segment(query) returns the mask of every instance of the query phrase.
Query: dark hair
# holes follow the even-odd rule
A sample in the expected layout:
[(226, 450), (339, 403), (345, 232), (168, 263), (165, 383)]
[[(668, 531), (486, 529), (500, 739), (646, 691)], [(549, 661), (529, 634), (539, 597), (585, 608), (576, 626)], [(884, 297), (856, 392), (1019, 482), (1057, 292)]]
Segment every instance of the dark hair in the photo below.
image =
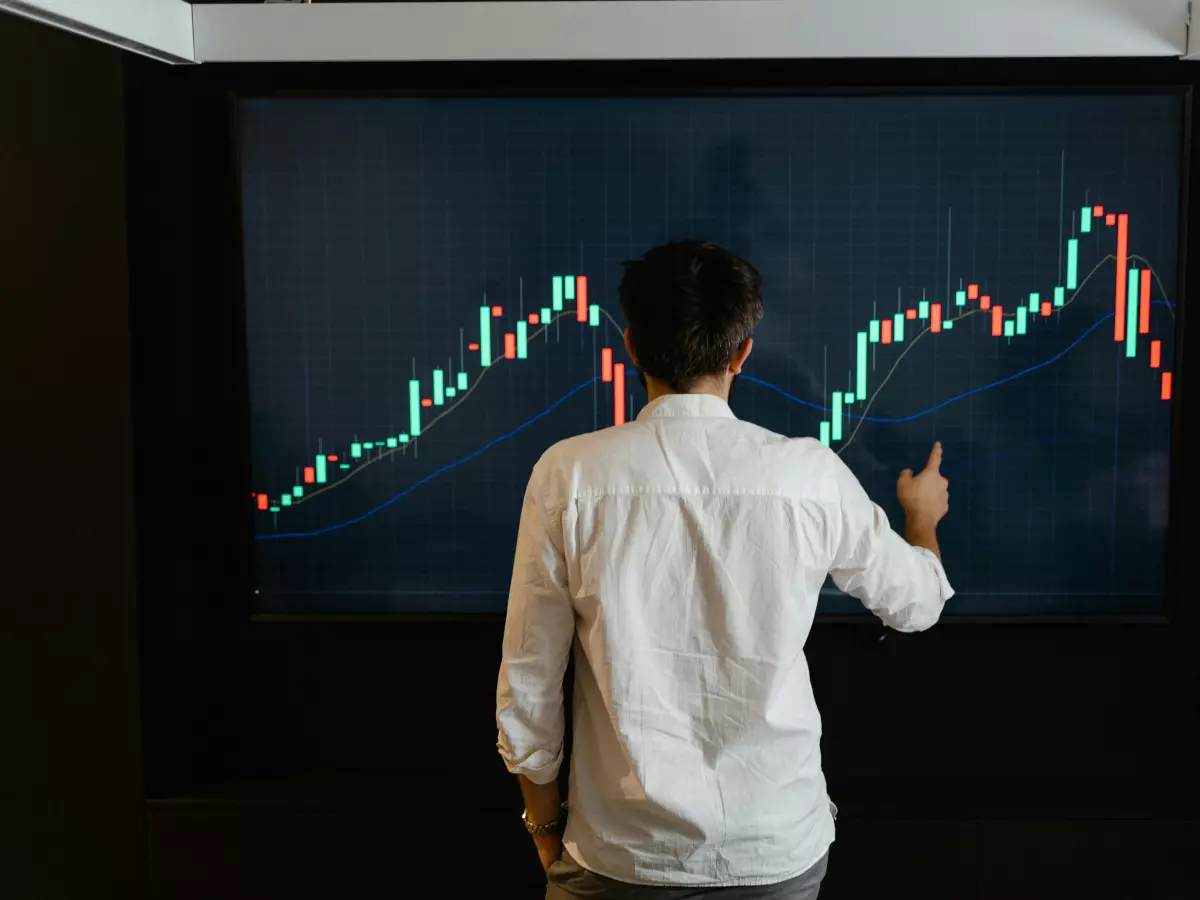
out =
[(749, 263), (714, 243), (692, 240), (663, 245), (648, 251), (642, 259), (624, 263), (625, 271), (619, 290), (620, 303), (629, 325), (630, 340), (642, 373), (666, 383), (673, 391), (687, 392), (699, 378), (723, 372), (739, 347), (752, 333), (763, 314), (760, 274)]

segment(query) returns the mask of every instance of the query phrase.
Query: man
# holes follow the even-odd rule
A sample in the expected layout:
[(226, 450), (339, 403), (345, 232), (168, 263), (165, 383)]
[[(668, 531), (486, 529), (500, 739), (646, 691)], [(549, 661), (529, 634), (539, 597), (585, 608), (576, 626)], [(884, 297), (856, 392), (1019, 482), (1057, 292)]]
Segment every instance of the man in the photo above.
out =
[[(685, 242), (657, 248), (627, 267), (620, 289), (627, 351), (646, 382), (650, 402), (633, 423), (559, 442), (536, 465), (526, 493), (518, 538), (498, 689), (499, 749), (510, 771), (518, 774), (526, 806), (525, 818), (550, 881), (547, 898), (780, 898), (814, 900), (834, 837), (833, 815), (820, 765), (821, 725), (803, 651), (826, 575), (895, 629), (912, 632), (932, 626), (952, 592), (940, 562), (935, 526), (948, 509), (948, 483), (940, 474), (941, 447), (936, 444), (922, 473), (902, 472), (897, 490), (907, 521), (904, 541), (836, 455), (813, 439), (789, 439), (736, 419), (726, 400), (752, 349), (752, 333), (763, 312), (760, 275), (749, 264), (711, 243)], [(575, 642), (574, 738), (567, 818), (556, 783), (563, 752), (563, 676)]]

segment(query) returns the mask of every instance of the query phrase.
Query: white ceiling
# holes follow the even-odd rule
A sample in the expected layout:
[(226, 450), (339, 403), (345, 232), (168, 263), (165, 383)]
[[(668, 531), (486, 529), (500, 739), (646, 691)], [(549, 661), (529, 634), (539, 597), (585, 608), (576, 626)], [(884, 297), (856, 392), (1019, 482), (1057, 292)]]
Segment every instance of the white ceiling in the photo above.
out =
[(1044, 57), (1183, 56), (1187, 50), (1187, 0), (546, 0), (542, 2), (357, 3), (269, 4), (224, 3), (191, 5), (183, 0), (0, 0), (1, 7), (116, 42), (131, 42), (172, 57), (203, 62), (419, 60), (551, 60), (574, 59)]
[(1178, 56), (1185, 52), (1187, 0), (671, 0), (655, 2), (571, 0), (567, 2), (375, 3), (292, 5), (199, 5), (194, 7), (197, 58), (204, 61), (618, 59), (897, 57)]

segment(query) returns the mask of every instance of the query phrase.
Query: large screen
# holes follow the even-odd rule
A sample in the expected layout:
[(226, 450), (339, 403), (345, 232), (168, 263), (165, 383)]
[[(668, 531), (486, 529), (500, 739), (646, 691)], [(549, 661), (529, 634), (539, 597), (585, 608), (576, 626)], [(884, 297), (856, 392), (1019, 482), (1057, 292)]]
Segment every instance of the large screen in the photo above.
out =
[[(763, 275), (766, 314), (731, 402), (738, 416), (785, 435), (818, 439), (838, 453), (899, 526), (894, 482), (900, 469), (922, 465), (935, 438), (943, 442), (952, 503), (940, 533), (947, 572), (958, 593), (947, 611), (964, 614), (1134, 614), (1159, 612), (1163, 594), (1181, 177), (1182, 97), (1167, 92), (1117, 95), (759, 96), (644, 98), (244, 98), (238, 103), (242, 198), (258, 609), (274, 613), (459, 613), (504, 611), (523, 491), (534, 462), (556, 440), (632, 420), (646, 399), (623, 348), (617, 289), (624, 262), (666, 241), (696, 237), (721, 243), (753, 263)], [(860, 607), (828, 585), (819, 609), (838, 613)]]

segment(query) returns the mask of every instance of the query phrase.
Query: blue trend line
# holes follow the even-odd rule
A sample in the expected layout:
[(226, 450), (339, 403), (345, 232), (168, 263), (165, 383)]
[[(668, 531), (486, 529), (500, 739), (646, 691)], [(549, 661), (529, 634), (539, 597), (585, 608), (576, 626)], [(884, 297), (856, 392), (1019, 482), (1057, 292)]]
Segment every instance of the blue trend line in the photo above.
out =
[[(510, 438), (545, 416), (567, 400), (593, 383), (597, 378), (593, 377), (574, 388), (544, 410), (507, 433), (496, 438), (464, 457), (436, 470), (374, 508), (352, 519), (313, 531), (255, 535), (255, 540), (270, 540), (313, 537), (339, 530), (358, 523), (376, 514), (435, 478), (477, 457), (492, 447)], [(847, 418), (858, 419), (872, 423), (893, 424), (908, 422), (929, 414), (957, 401), (1004, 384), (1053, 364), (1064, 357), (1102, 324), (1113, 317), (1115, 313), (1107, 313), (1096, 321), (1069, 345), (1048, 359), (1001, 379), (961, 393), (926, 409), (908, 416), (894, 418), (862, 416), (846, 413)], [(798, 404), (824, 412), (832, 412), (828, 408), (802, 399), (767, 381), (743, 374), (742, 380), (765, 387)]]
[[(739, 376), (739, 382), (747, 382), (765, 387), (779, 394), (789, 400), (800, 405), (822, 412), (831, 412), (832, 410), (819, 404), (808, 401), (793, 395), (774, 384), (758, 378), (744, 374)], [(874, 421), (869, 418), (868, 421)]]
[[(1095, 322), (1068, 346), (1047, 360), (993, 382), (977, 387), (954, 396), (931, 407), (908, 416), (892, 418), (884, 417), (860, 416), (849, 413), (844, 414), (848, 418), (883, 424), (895, 424), (908, 422), (929, 414), (957, 401), (978, 393), (997, 387), (1050, 365), (1064, 357), (1102, 324), (1113, 317), (1115, 313), (1108, 313)], [(832, 412), (829, 408), (798, 398), (769, 382), (743, 374), (742, 379), (768, 388), (796, 403), (824, 412)]]
[(440, 468), (423, 477), (406, 489), (396, 494), (381, 504), (354, 518), (323, 528), (306, 532), (295, 532), (272, 534), (256, 534), (254, 540), (271, 540), (313, 537), (340, 530), (358, 523), (376, 514), (441, 475), (475, 458), (496, 445), (512, 437), (551, 412), (567, 400), (592, 384), (597, 378), (593, 377), (574, 388), (541, 412), (504, 434), (490, 441), (475, 451), (456, 461)]

